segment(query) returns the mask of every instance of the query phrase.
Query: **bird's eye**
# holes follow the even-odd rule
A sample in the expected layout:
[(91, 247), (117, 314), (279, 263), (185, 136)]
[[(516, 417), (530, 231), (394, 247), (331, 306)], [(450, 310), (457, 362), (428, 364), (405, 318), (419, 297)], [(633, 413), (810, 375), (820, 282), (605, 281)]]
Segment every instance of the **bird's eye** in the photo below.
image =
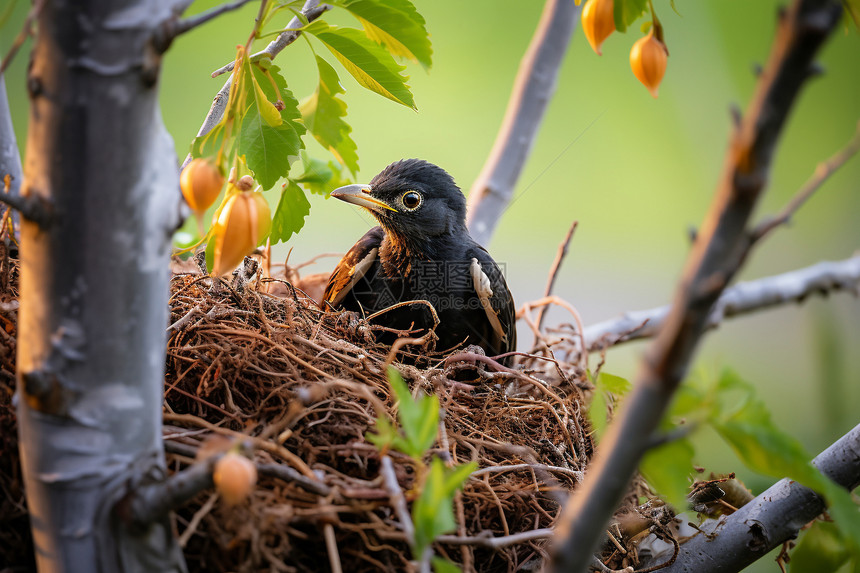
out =
[(422, 197), (421, 194), (415, 191), (408, 191), (401, 196), (401, 201), (404, 207), (409, 211), (413, 211), (419, 207), (422, 201)]

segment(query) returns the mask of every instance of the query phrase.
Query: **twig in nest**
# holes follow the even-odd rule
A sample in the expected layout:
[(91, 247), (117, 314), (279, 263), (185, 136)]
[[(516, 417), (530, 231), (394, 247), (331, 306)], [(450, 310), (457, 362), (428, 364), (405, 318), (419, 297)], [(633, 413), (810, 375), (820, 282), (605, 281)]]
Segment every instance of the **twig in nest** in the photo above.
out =
[(494, 537), (489, 531), (482, 535), (462, 537), (463, 536), (446, 535), (438, 536), (435, 541), (443, 544), (460, 545), (473, 545), (493, 549), (497, 549), (521, 543), (542, 539), (551, 538), (554, 534), (554, 530), (550, 528), (542, 528), (499, 537)]
[(199, 526), (199, 525), (202, 520), (213, 508), (218, 496), (217, 492), (210, 495), (210, 496), (203, 506), (196, 512), (186, 528), (180, 536), (178, 541), (180, 548), (185, 548), (188, 542)]
[[(562, 263), (568, 252), (569, 246), (576, 229), (578, 225), (578, 221), (574, 221), (566, 234), (565, 238), (559, 246), (557, 253), (550, 270), (547, 283), (543, 297), (549, 297), (552, 293), (556, 279)], [(544, 306), (539, 309), (536, 322), (537, 328), (540, 332), (543, 324), (547, 307)], [(534, 343), (535, 347), (538, 343), (538, 338), (536, 337)]]
[(387, 455), (382, 455), (380, 461), (381, 463), (380, 472), (383, 478), (386, 491), (389, 493), (391, 502), (397, 514), (402, 529), (408, 541), (410, 547), (415, 548), (415, 534), (414, 525), (408, 510), (405, 498), (398, 482), (391, 458)]
[(334, 528), (331, 523), (326, 523), (323, 528), (324, 537), (327, 550), (332, 573), (342, 573), (342, 568), (338, 550)]
[(581, 471), (571, 470), (566, 468), (537, 463), (525, 463), (519, 464), (492, 466), (479, 469), (472, 473), (469, 477), (475, 477), (486, 474), (493, 473), (499, 473), (507, 471), (513, 471), (525, 469), (536, 469), (560, 473), (572, 477), (578, 482), (582, 481), (584, 473)]
[(580, 341), (579, 355), (578, 359), (580, 367), (584, 370), (588, 370), (588, 354), (584, 332), (584, 327), (580, 315), (573, 305), (555, 295), (551, 295), (537, 300), (524, 303), (517, 315), (522, 316), (538, 339), (544, 338), (530, 314), (531, 310), (537, 308), (553, 304), (560, 306), (568, 311), (573, 318), (576, 324), (578, 337)]

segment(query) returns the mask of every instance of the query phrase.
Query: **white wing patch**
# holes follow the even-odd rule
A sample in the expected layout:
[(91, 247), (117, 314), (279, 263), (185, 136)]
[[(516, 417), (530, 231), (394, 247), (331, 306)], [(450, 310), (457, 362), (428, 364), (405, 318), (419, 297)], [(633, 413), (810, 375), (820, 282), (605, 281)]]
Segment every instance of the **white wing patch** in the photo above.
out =
[(373, 248), (366, 256), (353, 267), (353, 271), (346, 285), (338, 291), (333, 300), (329, 301), (332, 307), (337, 307), (360, 279), (365, 275), (370, 267), (376, 259), (379, 248)]
[(507, 342), (507, 336), (496, 312), (492, 307), (490, 299), (494, 294), (492, 290), (489, 278), (483, 271), (477, 259), (472, 257), (470, 268), (474, 288), (493, 329), (502, 341)]

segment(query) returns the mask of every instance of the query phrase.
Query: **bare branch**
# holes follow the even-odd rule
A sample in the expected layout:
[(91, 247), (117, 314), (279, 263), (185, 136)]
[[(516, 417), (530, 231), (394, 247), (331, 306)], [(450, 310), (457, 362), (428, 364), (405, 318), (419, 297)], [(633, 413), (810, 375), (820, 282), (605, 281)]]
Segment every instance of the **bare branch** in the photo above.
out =
[[(568, 252), (569, 246), (579, 222), (574, 220), (563, 241), (559, 246), (557, 253), (550, 270), (547, 284), (545, 289), (544, 298), (549, 297), (552, 293), (556, 279), (562, 263)], [(544, 321), (547, 306), (543, 306), (539, 309), (536, 321), (537, 330), (540, 331)], [(533, 346), (537, 346), (538, 340), (536, 336)]]
[(0, 63), (0, 76), (4, 73), (17, 53), (28, 37), (32, 36), (33, 32), (33, 26), (44, 4), (44, 0), (36, 0), (28, 13), (21, 29), (9, 49), (9, 51)]
[(547, 0), (540, 21), (518, 71), (503, 121), (491, 151), (469, 194), (467, 224), (473, 238), (480, 244), (488, 243), (503, 212), (511, 200), (515, 186), (528, 157), (548, 103), (555, 89), (559, 69), (580, 13), (580, 7), (568, 0)]
[(118, 506), (118, 511), (130, 522), (141, 529), (145, 529), (151, 524), (161, 519), (171, 511), (180, 507), (193, 498), (202, 491), (213, 486), (213, 467), (220, 456), (213, 456), (205, 460), (197, 462), (185, 469), (172, 475), (163, 481), (136, 488), (132, 496)]
[(860, 150), (860, 123), (859, 121), (854, 135), (848, 144), (827, 160), (818, 164), (812, 176), (778, 215), (764, 221), (754, 228), (751, 233), (751, 240), (754, 242), (759, 240), (779, 226), (787, 224), (796, 212), (831, 176)]
[(409, 512), (405, 498), (398, 482), (391, 458), (386, 454), (381, 457), (381, 466), (380, 471), (383, 477), (385, 488), (389, 495), (391, 502), (394, 507), (404, 533), (410, 546), (415, 549), (415, 531), (411, 516)]
[(560, 544), (555, 554), (556, 571), (585, 571), (600, 541), (609, 518), (625, 492), (651, 436), (688, 368), (699, 340), (709, 321), (712, 307), (745, 260), (750, 244), (746, 226), (767, 182), (772, 156), (783, 127), (801, 88), (810, 77), (815, 55), (838, 24), (842, 10), (839, 0), (796, 0), (788, 10), (780, 14), (777, 33), (768, 62), (759, 81), (747, 115), (734, 133), (722, 176), (715, 197), (684, 268), (671, 311), (643, 360), (633, 390), (605, 435), (582, 485), (573, 493), (560, 518), (558, 528)]
[[(718, 327), (724, 319), (748, 314), (775, 306), (804, 302), (809, 296), (817, 294), (826, 295), (834, 291), (845, 290), (860, 294), (860, 255), (841, 261), (823, 261), (808, 267), (761, 279), (740, 283), (725, 290), (711, 312), (706, 328), (710, 329)], [(656, 336), (672, 308), (668, 305), (656, 308), (626, 313), (622, 316), (592, 325), (585, 328), (586, 343), (589, 351), (595, 352), (620, 343)]]
[(227, 2), (185, 19), (172, 18), (166, 21), (158, 32), (155, 40), (155, 44), (161, 52), (166, 51), (172, 41), (178, 36), (206, 23), (220, 15), (239, 9), (252, 0), (235, 0), (232, 2)]
[[(225, 83), (215, 96), (212, 104), (197, 134), (200, 137), (210, 132), (222, 119), (228, 102), (232, 77), (229, 77)], [(261, 57), (263, 53), (273, 58), (288, 45), (294, 42), (301, 33), (292, 29), (303, 25), (298, 18), (293, 18), (287, 25), (288, 31), (282, 33), (261, 52), (252, 56), (252, 59)], [(330, 7), (326, 5), (319, 5), (318, 0), (307, 0), (302, 10), (302, 14), (306, 17), (309, 22), (316, 19)], [(191, 160), (191, 154), (188, 154), (182, 165), (183, 169)], [(232, 69), (233, 63), (221, 69), (227, 71)], [(225, 72), (218, 70), (213, 73), (213, 77)]]
[(542, 539), (551, 538), (554, 534), (554, 530), (550, 528), (542, 528), (499, 537), (494, 537), (490, 532), (486, 532), (486, 535), (468, 536), (442, 535), (438, 537), (434, 540), (438, 543), (454, 545), (469, 545), (489, 548), (492, 549), (498, 549), (521, 543)]
[[(256, 53), (251, 56), (251, 61), (256, 61), (266, 57), (273, 59), (279, 53), (287, 46), (292, 43), (299, 37), (301, 33), (299, 29), (303, 24), (298, 17), (294, 17), (287, 25), (284, 31), (280, 34), (261, 51)], [(307, 18), (309, 22), (318, 18), (321, 14), (331, 8), (327, 4), (319, 5), (319, 0), (307, 0), (302, 9), (302, 14)], [(213, 78), (232, 71), (235, 65), (235, 61), (232, 61), (211, 73)]]
[[(708, 522), (701, 528), (704, 532), (684, 543), (675, 563), (663, 570), (667, 573), (677, 573), (694, 570), (700, 573), (726, 573), (739, 571), (789, 539), (794, 538), (802, 527), (826, 509), (824, 499), (811, 490), (789, 479), (783, 479), (729, 516)], [(850, 491), (860, 485), (860, 425), (857, 425), (813, 460), (813, 464), (825, 475)]]

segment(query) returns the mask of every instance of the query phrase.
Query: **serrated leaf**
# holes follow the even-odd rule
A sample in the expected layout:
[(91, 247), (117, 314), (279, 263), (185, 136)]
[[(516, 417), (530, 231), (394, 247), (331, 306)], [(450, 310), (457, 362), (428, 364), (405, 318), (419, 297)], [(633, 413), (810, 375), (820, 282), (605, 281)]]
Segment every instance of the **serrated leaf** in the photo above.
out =
[(288, 87), (285, 79), (276, 65), (270, 65), (264, 70), (258, 63), (251, 66), (254, 79), (266, 98), (271, 102), (283, 102), (283, 108), (279, 112), (284, 122), (289, 122), (299, 135), (303, 135), (306, 130), (300, 120), (302, 116), (298, 109), (298, 102)]
[(243, 120), (238, 142), (238, 153), (244, 155), (248, 166), (254, 174), (255, 180), (265, 189), (269, 189), (275, 185), (280, 178), (288, 175), (290, 165), (298, 156), (303, 144), (297, 132), (291, 126), (289, 121), (278, 127), (268, 126), (258, 113), (250, 111)]
[(334, 189), (348, 184), (351, 182), (342, 176), (340, 164), (332, 160), (327, 163), (321, 160), (309, 157), (304, 153), (302, 153), (302, 160), (304, 168), (304, 172), (293, 180), (300, 184), (308, 191), (312, 193), (324, 196), (328, 196)]
[(796, 547), (790, 554), (789, 573), (817, 573), (823, 571), (836, 571), (848, 560), (850, 555), (841, 538), (837, 527), (834, 523), (819, 521), (815, 521), (809, 529), (803, 533)]
[(413, 97), (406, 82), (408, 78), (400, 73), (405, 68), (396, 63), (388, 52), (370, 40), (358, 30), (331, 26), (320, 20), (316, 20), (302, 30), (313, 35), (325, 45), (359, 84), (391, 100), (416, 109)]
[(647, 0), (614, 0), (614, 18), (616, 30), (620, 32), (625, 32), (628, 26), (635, 22), (647, 9)]
[(368, 37), (372, 40), (383, 45), (396, 57), (403, 57), (419, 63), (426, 69), (432, 65), (432, 48), (426, 28), (426, 22), (409, 0), (342, 0), (334, 3), (351, 12), (362, 24)]
[(347, 104), (336, 96), (344, 92), (336, 72), (323, 58), (317, 56), (316, 60), (319, 69), (320, 81), (316, 91), (300, 105), (300, 110), (304, 123), (318, 141), (355, 175), (358, 171), (358, 163), (357, 146), (350, 136), (352, 129), (342, 118), (346, 116)]
[(310, 204), (301, 188), (291, 180), (282, 188), (281, 196), (273, 216), (270, 238), (273, 245), (282, 241), (286, 242), (290, 237), (301, 229), (310, 210)]
[(640, 465), (640, 471), (658, 494), (679, 511), (683, 510), (686, 506), (686, 497), (689, 490), (689, 477), (693, 470), (693, 458), (695, 451), (691, 442), (685, 438), (668, 442), (650, 450), (646, 453)]

